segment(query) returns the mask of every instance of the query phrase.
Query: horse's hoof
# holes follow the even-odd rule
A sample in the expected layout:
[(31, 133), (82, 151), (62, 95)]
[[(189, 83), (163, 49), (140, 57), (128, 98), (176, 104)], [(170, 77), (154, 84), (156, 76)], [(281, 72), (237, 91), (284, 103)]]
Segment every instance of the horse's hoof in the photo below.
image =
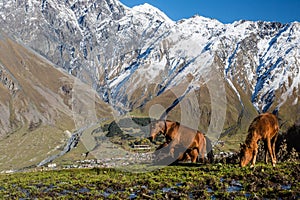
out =
[(251, 165), (250, 167), (251, 169), (254, 168), (254, 165)]
[(174, 154), (170, 153), (169, 155), (171, 158), (175, 158)]

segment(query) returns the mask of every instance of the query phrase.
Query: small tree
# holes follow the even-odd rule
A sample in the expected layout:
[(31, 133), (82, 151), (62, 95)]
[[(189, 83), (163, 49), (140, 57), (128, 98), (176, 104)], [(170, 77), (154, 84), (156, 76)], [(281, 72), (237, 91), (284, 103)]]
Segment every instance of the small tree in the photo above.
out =
[(121, 129), (115, 121), (114, 121), (111, 123), (110, 124), (108, 128), (108, 133), (105, 135), (108, 137), (119, 136), (123, 135), (123, 131)]

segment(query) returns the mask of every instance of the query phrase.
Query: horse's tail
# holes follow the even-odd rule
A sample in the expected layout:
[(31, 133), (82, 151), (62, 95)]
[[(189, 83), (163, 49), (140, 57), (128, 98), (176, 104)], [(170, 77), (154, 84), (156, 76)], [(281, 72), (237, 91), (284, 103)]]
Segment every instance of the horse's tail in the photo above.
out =
[(211, 140), (206, 136), (205, 135), (206, 143), (206, 148), (207, 156), (209, 163), (212, 163), (214, 161), (214, 157), (212, 145)]

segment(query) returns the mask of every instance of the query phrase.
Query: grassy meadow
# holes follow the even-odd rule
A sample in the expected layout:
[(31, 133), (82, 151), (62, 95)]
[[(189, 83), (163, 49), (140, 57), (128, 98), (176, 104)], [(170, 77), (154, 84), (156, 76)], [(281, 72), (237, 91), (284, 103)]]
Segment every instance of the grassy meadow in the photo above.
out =
[(269, 164), (258, 163), (254, 169), (250, 169), (249, 167), (241, 168), (236, 164), (195, 164), (187, 163), (175, 166), (142, 166), (149, 171), (138, 172), (134, 173), (120, 169), (106, 168), (55, 170), (50, 171), (24, 172), (0, 175), (0, 198), (3, 199), (234, 199), (299, 199), (300, 195), (300, 163), (298, 162), (281, 162), (274, 168)]

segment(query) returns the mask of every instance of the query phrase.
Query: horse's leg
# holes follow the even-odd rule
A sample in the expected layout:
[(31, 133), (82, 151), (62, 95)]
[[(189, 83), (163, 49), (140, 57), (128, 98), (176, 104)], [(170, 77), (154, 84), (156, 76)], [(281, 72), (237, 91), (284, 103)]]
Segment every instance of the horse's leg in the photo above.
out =
[(178, 156), (177, 161), (183, 161), (184, 162), (188, 160), (187, 153), (185, 152), (183, 153), (182, 153)]
[(271, 138), (269, 138), (271, 137), (267, 138), (267, 144), (269, 153), (271, 157), (273, 167), (274, 165), (275, 167), (275, 162), (276, 162), (274, 158), (274, 155), (272, 149), (271, 142)]
[(272, 146), (272, 150), (274, 161), (274, 163), (272, 159), (272, 162), (273, 165), (274, 167), (277, 161), (276, 155), (275, 146), (277, 139), (278, 135), (278, 131), (273, 138), (272, 141), (273, 141)]
[(179, 143), (175, 141), (177, 140), (175, 140), (171, 141), (171, 143), (169, 145), (169, 150), (170, 148), (169, 153), (172, 158), (175, 158), (175, 154), (174, 156), (175, 150), (175, 146)]
[(258, 151), (258, 147), (257, 143), (255, 143), (253, 153), (252, 163), (250, 167), (251, 168), (253, 168), (256, 162), (256, 159)]
[(190, 149), (185, 150), (183, 153), (179, 153), (179, 155), (177, 159), (178, 161), (182, 161), (185, 162), (189, 160), (191, 160), (191, 156), (192, 150)]
[(186, 151), (184, 158), (183, 162), (184, 161), (185, 162), (191, 160), (192, 160), (192, 159), (189, 153), (187, 152)]
[(206, 141), (205, 137), (203, 137), (202, 142), (202, 147), (201, 154), (202, 162), (205, 163), (206, 163), (205, 158), (205, 154), (207, 154), (206, 149)]
[(199, 154), (200, 159), (199, 159), (201, 163), (205, 163), (205, 151), (204, 146), (203, 144), (202, 149), (200, 146), (199, 152), (200, 156)]
[[(267, 165), (268, 161), (268, 146), (266, 145), (268, 145), (266, 140), (264, 140), (264, 144), (265, 158), (265, 162)], [(271, 155), (270, 154), (270, 156), (271, 156)]]
[(196, 163), (199, 153), (198, 149), (196, 148), (192, 150), (191, 153), (192, 154), (191, 157), (191, 161), (192, 163)]
[(201, 157), (202, 163), (206, 163), (205, 160), (205, 151), (204, 149), (201, 153)]

